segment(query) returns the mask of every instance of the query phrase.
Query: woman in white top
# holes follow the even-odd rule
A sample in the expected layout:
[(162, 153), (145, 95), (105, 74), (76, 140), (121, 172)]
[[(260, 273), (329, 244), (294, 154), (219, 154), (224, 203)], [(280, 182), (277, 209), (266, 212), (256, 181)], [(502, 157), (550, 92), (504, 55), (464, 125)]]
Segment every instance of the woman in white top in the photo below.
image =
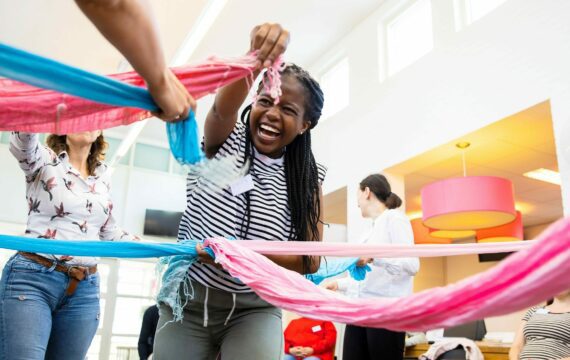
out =
[[(410, 221), (403, 212), (396, 210), (402, 203), (401, 199), (395, 194), (391, 192), (391, 187), (385, 176), (378, 174), (373, 174), (361, 181), (358, 193), (358, 205), (364, 218), (373, 219), (373, 226), (360, 241), (364, 243), (404, 245), (414, 245), (413, 233)], [(413, 277), (419, 269), (419, 262), (418, 258), (377, 259), (362, 257), (359, 261), (360, 265), (369, 264), (372, 269), (364, 281), (358, 282), (349, 277), (330, 282), (325, 285), (327, 289), (345, 292), (359, 298), (396, 297), (403, 297), (412, 294), (413, 288)], [(348, 325), (345, 330), (343, 353), (343, 360), (357, 360), (375, 359), (392, 360), (403, 359), (405, 338), (405, 332), (394, 332), (386, 329), (366, 328), (352, 325)]]

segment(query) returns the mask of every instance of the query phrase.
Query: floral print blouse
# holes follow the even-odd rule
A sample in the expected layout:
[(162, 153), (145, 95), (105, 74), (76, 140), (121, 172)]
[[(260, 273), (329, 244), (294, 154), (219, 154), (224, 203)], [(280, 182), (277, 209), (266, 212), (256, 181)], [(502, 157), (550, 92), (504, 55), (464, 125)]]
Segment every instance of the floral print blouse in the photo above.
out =
[[(32, 134), (13, 132), (10, 139), (10, 150), (17, 160), (25, 175), (26, 183), (26, 198), (28, 205), (28, 216), (26, 236), (38, 238), (66, 240), (139, 240), (136, 236), (131, 235), (118, 227), (112, 215), (113, 207), (110, 196), (110, 175), (105, 164), (101, 163), (97, 166), (93, 176), (84, 179), (70, 163), (67, 152), (63, 152), (58, 155), (49, 148), (40, 144), (38, 134)], [(63, 254), (52, 255), (40, 254), (46, 257), (63, 261), (75, 265), (95, 265), (98, 259), (94, 257), (70, 257)]]

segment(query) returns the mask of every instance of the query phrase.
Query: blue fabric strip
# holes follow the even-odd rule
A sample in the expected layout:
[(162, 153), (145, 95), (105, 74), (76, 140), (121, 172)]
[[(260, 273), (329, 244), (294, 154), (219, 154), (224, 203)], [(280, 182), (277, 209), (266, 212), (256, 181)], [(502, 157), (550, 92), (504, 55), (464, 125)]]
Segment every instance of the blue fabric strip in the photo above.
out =
[[(96, 74), (18, 49), (0, 43), (0, 75), (15, 80), (34, 86), (52, 90), (110, 105), (125, 107), (134, 107), (151, 111), (159, 109), (146, 89), (128, 84), (108, 77)], [(205, 158), (200, 146), (199, 135), (194, 113), (190, 112), (189, 118), (179, 122), (166, 124), (171, 150), (174, 157), (182, 164), (188, 165), (197, 163)]]
[(127, 242), (109, 241), (85, 241), (63, 240), (42, 239), (4, 235), (0, 235), (0, 247), (7, 249), (38, 253), (77, 256), (104, 257), (133, 258), (147, 258), (180, 255), (184, 255), (196, 257), (197, 253), (195, 248), (198, 242), (197, 240), (187, 240), (176, 244), (162, 243)]

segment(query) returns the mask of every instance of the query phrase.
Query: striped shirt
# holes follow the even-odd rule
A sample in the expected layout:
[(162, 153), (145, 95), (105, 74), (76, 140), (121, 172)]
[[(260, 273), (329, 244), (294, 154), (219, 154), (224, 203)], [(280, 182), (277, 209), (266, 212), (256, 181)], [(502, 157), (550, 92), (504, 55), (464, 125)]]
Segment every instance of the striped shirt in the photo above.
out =
[(527, 359), (540, 360), (552, 360), (570, 357), (570, 312), (562, 313), (550, 313), (544, 308), (535, 307), (529, 310), (522, 319), (526, 322), (523, 329), (525, 340), (525, 344), (520, 355), (521, 360)]
[[(291, 238), (291, 216), (288, 201), (284, 162), (284, 157), (273, 159), (256, 152), (247, 176), (251, 176), (253, 187), (250, 191), (250, 223), (248, 237), (245, 236), (246, 202), (246, 192), (233, 195), (230, 187), (215, 189), (208, 185), (208, 180), (194, 173), (187, 174), (187, 206), (181, 220), (178, 237), (179, 240), (190, 239), (203, 239), (219, 236), (229, 238), (275, 240), (285, 241)], [(206, 286), (230, 292), (239, 293), (251, 292), (252, 290), (227, 272), (210, 265), (197, 262), (190, 267), (188, 273), (190, 278)], [(231, 157), (236, 171), (243, 167), (245, 155), (245, 142), (246, 126), (239, 122), (216, 154), (214, 158)], [(323, 181), (326, 171), (325, 167), (318, 165), (319, 183)]]

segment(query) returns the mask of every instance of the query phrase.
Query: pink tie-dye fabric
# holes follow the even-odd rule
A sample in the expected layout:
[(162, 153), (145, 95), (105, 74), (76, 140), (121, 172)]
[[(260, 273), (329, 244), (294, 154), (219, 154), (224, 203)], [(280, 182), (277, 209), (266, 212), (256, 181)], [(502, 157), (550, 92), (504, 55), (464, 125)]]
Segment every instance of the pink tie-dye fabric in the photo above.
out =
[[(510, 256), (491, 269), (448, 286), (429, 289), (404, 298), (353, 299), (316, 286), (299, 274), (280, 267), (258, 253), (285, 254), (338, 254), (347, 249), (333, 243), (286, 243), (275, 246), (272, 242), (230, 241), (216, 238), (207, 240), (206, 244), (213, 249), (217, 261), (228, 271), (252, 288), (259, 296), (276, 306), (309, 317), (369, 327), (378, 327), (401, 331), (421, 331), (434, 328), (448, 327), (473, 320), (506, 314), (529, 307), (570, 288), (570, 217), (559, 221), (547, 229), (537, 240), (531, 243), (521, 242), (514, 246), (509, 244), (421, 245), (406, 247), (373, 247), (366, 245), (367, 255), (379, 257), (432, 256), (455, 255), (480, 252), (480, 248), (509, 251), (519, 245), (518, 252)], [(347, 255), (364, 255), (363, 249), (356, 249)]]
[[(63, 134), (98, 129), (104, 129), (128, 124), (148, 118), (152, 116), (149, 111), (133, 108), (116, 107), (95, 102), (69, 95), (28, 85), (9, 79), (0, 79), (0, 131), (13, 131), (51, 133)], [(255, 55), (250, 54), (234, 59), (221, 59), (213, 57), (202, 63), (174, 68), (173, 71), (194, 98), (198, 99), (214, 91), (227, 84), (252, 75), (256, 60)], [(110, 76), (113, 78), (137, 86), (145, 87), (145, 81), (135, 72), (128, 72)], [(277, 69), (280, 65), (280, 58), (273, 67)]]

